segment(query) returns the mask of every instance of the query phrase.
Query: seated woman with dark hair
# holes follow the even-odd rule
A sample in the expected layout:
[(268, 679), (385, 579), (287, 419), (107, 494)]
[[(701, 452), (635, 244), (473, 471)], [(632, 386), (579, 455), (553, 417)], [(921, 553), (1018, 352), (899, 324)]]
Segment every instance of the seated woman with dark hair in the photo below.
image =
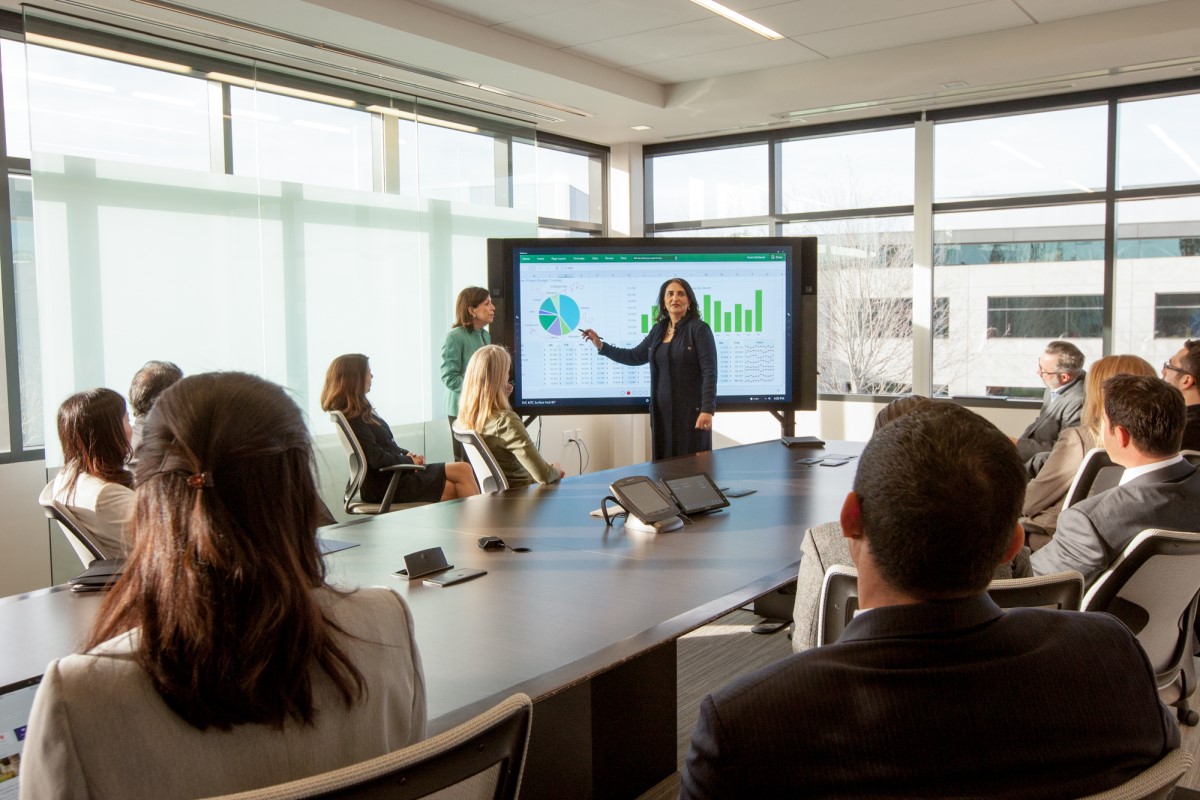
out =
[(212, 373), (185, 378), (161, 396), (147, 422), (138, 468), (132, 551), (124, 573), (100, 609), (82, 653), (50, 663), (36, 696), (22, 759), (22, 797), (146, 797), (223, 795), (306, 777), (396, 750), (423, 738), (426, 724), (425, 688), (409, 610), (401, 596), (383, 587), (343, 593), (328, 586), (315, 533), (318, 505), (309, 435), (298, 407), (281, 387), (242, 373)]
[(65, 465), (55, 479), (44, 488), (39, 499), (43, 506), (55, 501), (65, 506), (80, 522), (107, 558), (123, 557), (128, 549), (126, 530), (133, 512), (133, 476), (125, 467), (130, 454), (130, 427), (124, 399), (115, 391), (103, 387), (74, 394), (64, 401), (58, 410), (57, 427)]
[(326, 411), (340, 411), (346, 418), (366, 456), (368, 471), (360, 490), (363, 501), (376, 504), (383, 500), (392, 475), (381, 471), (384, 467), (407, 464), (425, 465), (425, 471), (403, 471), (394, 497), (395, 502), (435, 502), (479, 494), (472, 469), (468, 463), (426, 463), (424, 456), (412, 453), (398, 446), (388, 424), (377, 415), (366, 396), (371, 390), (373, 377), (367, 356), (360, 354), (347, 354), (335, 358), (329, 366), (321, 396), (321, 408)]

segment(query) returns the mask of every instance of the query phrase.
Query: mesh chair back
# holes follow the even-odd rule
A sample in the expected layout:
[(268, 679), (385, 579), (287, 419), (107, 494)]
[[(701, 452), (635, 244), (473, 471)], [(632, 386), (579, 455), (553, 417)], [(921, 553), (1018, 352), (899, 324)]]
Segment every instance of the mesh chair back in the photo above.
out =
[(1084, 589), (1084, 578), (1078, 571), (1072, 571), (1032, 577), (993, 580), (986, 590), (996, 604), (1002, 608), (1032, 607), (1076, 611), (1080, 610)]
[(1124, 467), (1113, 463), (1104, 448), (1095, 448), (1086, 453), (1084, 458), (1064, 501), (1063, 509), (1069, 508), (1085, 498), (1114, 487), (1119, 483)]
[(347, 513), (355, 513), (351, 510), (355, 497), (357, 496), (367, 472), (367, 461), (361, 446), (343, 413), (335, 410), (330, 412), (330, 417), (334, 424), (342, 446), (347, 456), (350, 474), (344, 492), (344, 506)]
[(1138, 534), (1110, 566), (1095, 582), (1084, 597), (1082, 608), (1086, 611), (1106, 611), (1121, 619), (1138, 639), (1156, 672), (1161, 676), (1178, 669), (1186, 651), (1187, 658), (1192, 658), (1186, 642), (1192, 628), (1192, 624), (1181, 625), (1180, 620), (1190, 612), (1194, 617), (1196, 596), (1200, 589), (1200, 534), (1149, 529)]
[(475, 718), (424, 741), (371, 760), (307, 778), (267, 788), (227, 795), (209, 800), (298, 800), (302, 798), (320, 798), (324, 800), (414, 800), (437, 794), (437, 798), (483, 798), (501, 800), (515, 800), (520, 787), (532, 715), (532, 701), (525, 694), (516, 694)]
[(818, 607), (817, 638), (816, 645), (820, 646), (835, 643), (858, 610), (857, 572), (856, 567), (836, 564), (829, 567), (825, 573)]
[(1079, 800), (1166, 800), (1170, 797), (1175, 784), (1191, 767), (1193, 759), (1190, 753), (1182, 749), (1176, 749), (1167, 753), (1161, 760), (1130, 780), (1112, 789), (1084, 797)]
[(46, 517), (56, 522), (62, 532), (85, 567), (90, 566), (94, 561), (108, 558), (113, 556), (105, 553), (92, 538), (82, 524), (66, 506), (56, 501), (51, 501), (42, 505)]
[(493, 454), (477, 432), (470, 430), (465, 430), (454, 427), (453, 432), (454, 439), (462, 445), (474, 472), (481, 491), (486, 494), (509, 489), (509, 483)]

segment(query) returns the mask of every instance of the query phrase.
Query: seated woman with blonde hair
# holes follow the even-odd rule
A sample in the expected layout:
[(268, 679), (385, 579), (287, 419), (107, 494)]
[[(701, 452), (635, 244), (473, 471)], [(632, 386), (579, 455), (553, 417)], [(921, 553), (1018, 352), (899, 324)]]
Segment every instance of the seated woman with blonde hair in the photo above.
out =
[(1101, 433), (1104, 399), (1103, 384), (1108, 378), (1122, 374), (1153, 377), (1159, 375), (1147, 361), (1135, 355), (1109, 355), (1094, 362), (1087, 376), (1085, 388), (1085, 398), (1079, 425), (1062, 431), (1037, 474), (1027, 485), (1020, 523), (1025, 527), (1029, 545), (1036, 550), (1048, 543), (1054, 532), (1061, 507), (1087, 452), (1095, 447), (1102, 447)]
[(546, 462), (537, 449), (517, 414), (512, 410), (507, 397), (508, 377), (513, 363), (507, 349), (496, 345), (485, 345), (473, 354), (466, 368), (456, 428), (475, 431), (491, 451), (511, 487), (526, 486), (535, 482), (544, 484), (557, 481), (566, 475), (560, 465)]
[(242, 373), (210, 373), (184, 378), (159, 397), (147, 419), (138, 462), (132, 550), (123, 575), (100, 607), (82, 652), (50, 663), (34, 700), (21, 767), (22, 798), (110, 797), (115, 798), (207, 797), (249, 790), (313, 775), (394, 751), (424, 738), (426, 723), (425, 687), (409, 609), (401, 596), (384, 587), (345, 592), (329, 587), (316, 536), (319, 507), (309, 434), (299, 409), (281, 387)]
[(58, 409), (57, 428), (65, 466), (42, 491), (39, 501), (43, 506), (55, 501), (65, 506), (77, 519), (106, 558), (124, 557), (128, 551), (127, 528), (134, 509), (133, 476), (128, 469), (131, 430), (124, 399), (112, 389), (98, 388), (77, 393), (67, 398)]

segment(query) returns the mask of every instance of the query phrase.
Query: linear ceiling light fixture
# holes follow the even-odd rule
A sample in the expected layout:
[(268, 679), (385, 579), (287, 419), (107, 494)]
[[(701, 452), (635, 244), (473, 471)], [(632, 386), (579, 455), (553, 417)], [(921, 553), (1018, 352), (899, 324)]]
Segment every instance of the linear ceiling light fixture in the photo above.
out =
[(747, 17), (712, 0), (692, 0), (690, 1), (745, 28), (769, 40), (782, 40), (785, 36)]
[(26, 33), (26, 42), (87, 55), (180, 74), (188, 74), (193, 72), (192, 67), (163, 60), (146, 57), (134, 54), (34, 33)]
[(267, 83), (239, 76), (216, 72), (210, 72), (205, 75), (207, 79), (251, 89), (266, 91), (273, 93), (349, 108), (354, 108), (358, 105), (355, 101), (344, 98), (303, 90), (287, 86)]

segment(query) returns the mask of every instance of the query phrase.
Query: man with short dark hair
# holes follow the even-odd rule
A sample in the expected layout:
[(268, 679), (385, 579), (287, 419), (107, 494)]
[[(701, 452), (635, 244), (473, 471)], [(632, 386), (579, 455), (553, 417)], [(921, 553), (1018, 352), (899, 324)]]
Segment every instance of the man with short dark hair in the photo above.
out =
[(1179, 455), (1186, 409), (1180, 391), (1156, 377), (1127, 375), (1117, 375), (1104, 382), (1103, 444), (1111, 460), (1125, 468), (1118, 486), (1081, 501), (1060, 513), (1054, 537), (1031, 558), (1034, 574), (1039, 575), (1073, 569), (1081, 573), (1089, 586), (1137, 534), (1150, 527), (1195, 532), (1200, 526), (1200, 472)]
[(1030, 609), (1000, 610), (985, 592), (994, 568), (1022, 547), (1024, 534), (1017, 522), (1024, 490), (1024, 466), (1010, 442), (990, 422), (949, 402), (911, 412), (875, 434), (861, 457), (853, 489), (842, 507), (841, 524), (858, 571), (859, 612), (835, 644), (801, 652), (739, 679), (705, 699), (681, 778), (681, 798), (781, 796), (1039, 798), (1079, 797), (1116, 786), (1147, 768), (1180, 743), (1178, 724), (1158, 699), (1151, 667), (1130, 631), (1109, 615)]
[(1049, 453), (1062, 429), (1079, 425), (1085, 396), (1086, 373), (1083, 369), (1085, 357), (1078, 347), (1067, 341), (1055, 340), (1048, 344), (1038, 361), (1037, 374), (1046, 386), (1042, 408), (1038, 416), (1014, 442), (1022, 459), (1026, 461), (1030, 476), (1035, 476), (1046, 456), (1036, 457), (1039, 453)]
[(1200, 339), (1186, 341), (1183, 347), (1162, 365), (1162, 378), (1181, 391), (1186, 404), (1186, 423), (1181, 446), (1185, 450), (1200, 450)]

